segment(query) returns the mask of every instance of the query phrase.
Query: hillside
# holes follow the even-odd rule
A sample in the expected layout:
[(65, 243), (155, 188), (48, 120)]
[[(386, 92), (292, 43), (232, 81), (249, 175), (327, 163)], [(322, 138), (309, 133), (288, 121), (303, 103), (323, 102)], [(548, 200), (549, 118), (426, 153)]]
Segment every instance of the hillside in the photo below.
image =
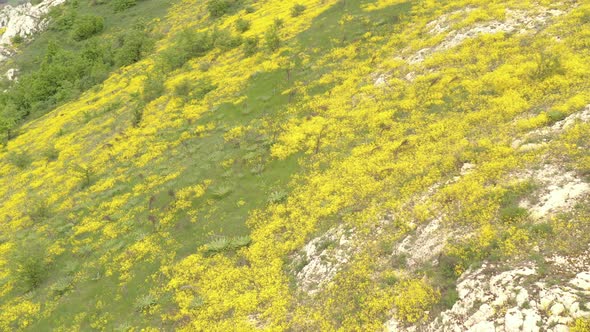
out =
[(0, 331), (590, 331), (590, 3), (583, 1), (509, 1), (301, 0), (296, 2), (272, 0), (70, 0), (50, 12), (45, 30), (22, 40), (10, 40), (16, 54), (0, 66), (19, 69), (18, 80), (5, 82), (0, 101), (0, 280)]

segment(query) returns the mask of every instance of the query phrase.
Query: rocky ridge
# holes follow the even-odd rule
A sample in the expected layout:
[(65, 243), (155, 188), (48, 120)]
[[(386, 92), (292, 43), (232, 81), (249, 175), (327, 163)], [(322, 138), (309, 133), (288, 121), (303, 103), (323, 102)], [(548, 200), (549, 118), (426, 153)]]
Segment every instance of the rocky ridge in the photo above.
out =
[(45, 18), (51, 7), (63, 4), (66, 0), (45, 0), (35, 6), (30, 3), (27, 3), (15, 6), (7, 5), (0, 9), (0, 29), (5, 30), (0, 38), (0, 61), (4, 61), (13, 55), (15, 51), (12, 42), (15, 37), (19, 36), (25, 38), (29, 38), (38, 32), (44, 30), (47, 26), (48, 22)]

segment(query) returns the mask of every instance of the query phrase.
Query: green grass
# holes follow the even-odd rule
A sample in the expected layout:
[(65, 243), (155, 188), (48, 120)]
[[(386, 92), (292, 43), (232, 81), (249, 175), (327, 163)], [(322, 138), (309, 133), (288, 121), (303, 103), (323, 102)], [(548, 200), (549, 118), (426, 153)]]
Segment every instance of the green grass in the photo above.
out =
[[(311, 54), (311, 65), (302, 69), (297, 55), (291, 55), (296, 68), (289, 76), (285, 70), (255, 73), (240, 93), (247, 98), (242, 104), (223, 103), (213, 108), (198, 120), (173, 131), (158, 134), (163, 141), (173, 141), (183, 133), (199, 125), (214, 123), (216, 129), (207, 135), (190, 139), (177, 148), (172, 148), (142, 169), (128, 168), (130, 180), (78, 204), (71, 215), (50, 215), (44, 223), (55, 230), (53, 240), (70, 237), (76, 240), (97, 244), (100, 239), (84, 234), (74, 237), (73, 228), (78, 220), (99, 209), (100, 204), (118, 195), (129, 193), (149, 174), (164, 176), (181, 168), (185, 169), (181, 175), (151, 192), (141, 193), (114, 215), (103, 222), (117, 222), (127, 210), (153, 200), (153, 208), (165, 209), (174, 199), (170, 192), (209, 179), (213, 182), (203, 197), (194, 198), (193, 205), (197, 207), (198, 220), (195, 224), (183, 212), (175, 216), (173, 226), (168, 229), (172, 243), (161, 242), (167, 252), (175, 253), (175, 260), (179, 260), (217, 239), (228, 239), (218, 254), (232, 254), (232, 250), (225, 250), (233, 241), (237, 243), (234, 247), (245, 245), (249, 230), (245, 222), (251, 212), (281, 200), (288, 195), (291, 178), (301, 170), (297, 154), (285, 160), (272, 160), (269, 150), (273, 137), (250, 137), (238, 144), (226, 143), (222, 136), (231, 128), (241, 125), (256, 125), (263, 119), (280, 119), (289, 115), (285, 112), (289, 104), (297, 100), (281, 93), (298, 81), (312, 83), (332, 68), (317, 69), (314, 64), (333, 48), (344, 46), (369, 31), (378, 34), (387, 34), (411, 7), (410, 2), (370, 13), (363, 12), (361, 6), (365, 1), (346, 1), (338, 4), (313, 21), (311, 28), (291, 41), (295, 49), (318, 48), (318, 52)], [(154, 326), (170, 331), (174, 326), (162, 322), (159, 314), (173, 309), (172, 300), (166, 296), (147, 298), (150, 288), (164, 282), (159, 271), (163, 257), (136, 265), (131, 271), (132, 279), (123, 285), (119, 284), (118, 275), (107, 276), (97, 259), (109, 251), (114, 256), (123, 252), (143, 234), (153, 234), (159, 231), (149, 220), (149, 212), (144, 212), (128, 223), (121, 223), (120, 228), (128, 230), (125, 234), (97, 248), (89, 247), (85, 254), (73, 254), (70, 247), (52, 265), (47, 279), (33, 296), (40, 302), (59, 299), (50, 316), (44, 317), (30, 326), (30, 331), (45, 331), (73, 327), (73, 317), (79, 316), (81, 330), (92, 330), (91, 322), (102, 315), (109, 315), (106, 330), (114, 330), (121, 326), (145, 327)], [(162, 16), (171, 1), (139, 1), (138, 5), (115, 15), (109, 5), (90, 6), (85, 2), (81, 3), (79, 12), (105, 16), (105, 34), (113, 34), (125, 28), (135, 20)], [(63, 35), (54, 31), (47, 31), (25, 47), (15, 62), (25, 70), (33, 70), (50, 40), (58, 39)], [(343, 28), (337, 22), (347, 13), (366, 16), (372, 23), (367, 25), (359, 19)], [(99, 111), (80, 121), (87, 123), (111, 117), (108, 109)], [(79, 262), (76, 272), (83, 276), (82, 280), (70, 283), (67, 269)], [(151, 314), (152, 302), (161, 307), (158, 315)], [(317, 86), (311, 93), (322, 93), (330, 87)], [(220, 167), (222, 161), (233, 159), (234, 163), (227, 167)], [(76, 47), (70, 40), (64, 40), (64, 47)], [(371, 54), (362, 50), (358, 57), (369, 58)], [(116, 130), (120, 122), (115, 120), (112, 130)], [(100, 142), (100, 135), (88, 138)], [(103, 303), (102, 309), (94, 309), (97, 303)], [(141, 314), (137, 312), (138, 305), (145, 309)], [(74, 132), (76, 128), (63, 128), (67, 132)], [(334, 44), (334, 37), (341, 41)], [(122, 169), (129, 165), (117, 165)]]

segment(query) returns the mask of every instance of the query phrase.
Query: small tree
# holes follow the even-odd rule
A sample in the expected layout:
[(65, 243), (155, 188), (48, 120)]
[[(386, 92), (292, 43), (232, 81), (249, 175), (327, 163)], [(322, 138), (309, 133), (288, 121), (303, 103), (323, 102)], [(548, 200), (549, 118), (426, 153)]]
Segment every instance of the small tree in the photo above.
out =
[(306, 9), (306, 8), (304, 5), (300, 4), (295, 4), (291, 9), (291, 16), (294, 17), (300, 16)]
[(276, 26), (272, 26), (265, 34), (265, 44), (268, 49), (272, 52), (276, 51), (280, 46), (280, 38), (278, 29)]

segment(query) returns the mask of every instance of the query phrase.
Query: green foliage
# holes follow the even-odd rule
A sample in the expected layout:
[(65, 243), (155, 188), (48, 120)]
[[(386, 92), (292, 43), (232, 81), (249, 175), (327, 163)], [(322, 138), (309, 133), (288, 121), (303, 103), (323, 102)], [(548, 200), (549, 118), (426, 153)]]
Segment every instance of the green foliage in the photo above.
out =
[(226, 14), (230, 9), (232, 5), (233, 1), (229, 0), (210, 0), (207, 4), (207, 8), (210, 14), (213, 18), (218, 18)]
[(38, 239), (29, 238), (19, 247), (13, 258), (16, 265), (15, 278), (22, 290), (26, 292), (37, 288), (46, 280), (48, 271), (48, 266), (45, 260), (46, 256), (46, 246)]
[(140, 124), (142, 120), (144, 111), (145, 104), (140, 102), (141, 103), (138, 103), (132, 107), (132, 126), (137, 128)]
[(125, 66), (130, 65), (140, 60), (152, 51), (155, 43), (155, 41), (149, 34), (143, 26), (138, 26), (118, 35), (114, 47), (116, 50), (114, 54), (114, 60), (117, 66)]
[(281, 41), (280, 39), (279, 30), (275, 25), (268, 29), (264, 35), (265, 39), (265, 47), (272, 52), (276, 51), (280, 46)]
[(120, 12), (130, 8), (137, 5), (137, 0), (111, 0), (111, 4), (115, 12)]
[(73, 283), (73, 277), (71, 276), (67, 276), (60, 278), (56, 283), (52, 285), (51, 289), (54, 294), (57, 295), (63, 295), (72, 289)]
[(59, 150), (58, 150), (54, 147), (50, 147), (43, 151), (42, 156), (49, 162), (51, 162), (57, 160), (59, 156)]
[(135, 308), (137, 312), (144, 313), (149, 313), (151, 309), (156, 306), (158, 302), (156, 297), (154, 295), (150, 294), (146, 294), (146, 295), (141, 296), (136, 300), (135, 304)]
[[(57, 38), (49, 39), (34, 63), (34, 70), (23, 70), (18, 81), (14, 82), (0, 97), (0, 142), (5, 143), (14, 136), (16, 127), (25, 119), (32, 116), (38, 116), (59, 105), (76, 97), (82, 92), (104, 81), (112, 70), (138, 61), (153, 50), (154, 40), (145, 24), (138, 23), (130, 24), (129, 28), (110, 36), (97, 36), (106, 28), (103, 16), (86, 13), (81, 15), (79, 3), (74, 1), (62, 6), (52, 7), (48, 15), (51, 21), (49, 28)], [(62, 38), (70, 35), (73, 41), (64, 42)]]
[(295, 4), (291, 9), (291, 16), (293, 17), (297, 17), (303, 14), (303, 13), (306, 9), (306, 7), (304, 5), (300, 4)]
[(277, 190), (277, 191), (272, 191), (268, 198), (268, 203), (273, 204), (281, 203), (282, 202), (287, 198), (287, 194), (286, 192)]
[(204, 246), (205, 253), (212, 254), (220, 253), (226, 251), (236, 250), (243, 247), (247, 246), (251, 244), (251, 238), (248, 236), (241, 236), (229, 238), (224, 236), (222, 237), (218, 237)]
[(164, 93), (166, 88), (164, 84), (165, 80), (163, 76), (159, 73), (150, 73), (145, 80), (143, 85), (142, 94), (142, 99), (144, 103), (148, 103), (160, 97)]
[(103, 31), (104, 27), (104, 21), (103, 17), (99, 16), (89, 15), (85, 15), (77, 18), (72, 28), (72, 35), (73, 39), (79, 41), (87, 39)]
[(31, 220), (37, 223), (39, 223), (43, 221), (50, 216), (51, 212), (49, 205), (45, 199), (37, 198), (30, 198), (29, 201), (29, 205), (27, 213)]
[(214, 47), (213, 35), (208, 31), (202, 32), (198, 32), (190, 29), (186, 29), (179, 33), (176, 38), (175, 45), (162, 53), (159, 65), (166, 71), (176, 69), (181, 67), (191, 58), (204, 55)]
[(241, 33), (245, 32), (249, 30), (251, 26), (251, 21), (247, 20), (243, 18), (239, 18), (235, 23), (237, 31), (241, 32)]
[(186, 79), (185, 79), (180, 82), (174, 87), (174, 93), (177, 97), (186, 98), (188, 97), (191, 92), (192, 87), (191, 82), (190, 80)]
[(528, 210), (524, 208), (515, 205), (511, 205), (500, 210), (500, 219), (504, 222), (510, 222), (522, 220), (528, 216)]
[(558, 75), (563, 73), (563, 67), (561, 59), (559, 55), (546, 51), (540, 53), (537, 57), (537, 67), (533, 74), (534, 79), (542, 80), (554, 75)]
[(258, 51), (259, 39), (257, 36), (253, 36), (245, 39), (243, 44), (244, 54), (247, 56), (251, 56), (255, 54)]
[(9, 162), (13, 164), (15, 166), (21, 169), (27, 168), (32, 162), (33, 161), (31, 156), (25, 151), (11, 151), (8, 155), (7, 157)]
[(192, 89), (193, 89), (191, 93), (191, 97), (197, 99), (203, 99), (206, 95), (212, 91), (214, 91), (217, 87), (216, 85), (212, 83), (210, 79), (204, 78), (205, 79), (200, 79), (196, 81)]
[(566, 114), (563, 113), (563, 112), (556, 110), (552, 110), (546, 113), (551, 123), (557, 122), (562, 120), (566, 118)]
[(218, 198), (216, 199), (221, 199), (227, 196), (233, 192), (233, 187), (227, 184), (223, 184), (214, 188), (212, 193), (213, 197)]

